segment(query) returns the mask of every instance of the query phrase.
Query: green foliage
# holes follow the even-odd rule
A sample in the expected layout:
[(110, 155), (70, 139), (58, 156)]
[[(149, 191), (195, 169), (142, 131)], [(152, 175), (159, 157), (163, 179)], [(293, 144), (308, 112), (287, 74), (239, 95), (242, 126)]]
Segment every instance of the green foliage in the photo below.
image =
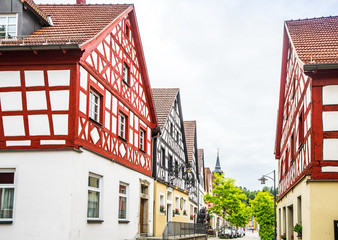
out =
[(252, 191), (248, 190), (245, 186), (244, 188), (240, 187), (241, 190), (242, 188), (242, 191), (246, 194), (247, 198), (244, 202), (247, 206), (251, 205), (249, 203), (249, 201), (254, 199), (257, 193), (257, 191)]
[(301, 233), (302, 231), (302, 225), (298, 224), (297, 223), (294, 227), (294, 232)]
[(240, 188), (235, 186), (235, 179), (222, 177), (224, 175), (214, 174), (215, 178), (213, 184), (214, 188), (212, 191), (212, 195), (208, 194), (204, 197), (204, 201), (212, 203), (212, 206), (208, 209), (209, 213), (214, 213), (222, 217), (232, 225), (239, 227), (241, 226), (245, 226), (248, 221), (250, 217), (250, 209), (243, 203), (247, 198), (246, 196)]
[(261, 239), (262, 240), (270, 240), (274, 238), (274, 203), (273, 196), (271, 196), (269, 192), (258, 192), (255, 198), (255, 199), (250, 201), (252, 212), (260, 226), (259, 234)]

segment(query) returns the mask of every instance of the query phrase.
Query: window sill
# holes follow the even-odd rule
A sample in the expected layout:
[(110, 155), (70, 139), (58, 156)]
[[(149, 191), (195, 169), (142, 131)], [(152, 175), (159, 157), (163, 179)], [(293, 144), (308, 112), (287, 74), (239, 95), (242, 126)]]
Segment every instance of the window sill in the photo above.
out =
[(125, 84), (130, 88), (130, 84), (123, 80), (121, 81)]
[(127, 220), (119, 220), (118, 222), (121, 224), (127, 224), (131, 221)]
[(98, 219), (87, 219), (87, 223), (100, 223), (104, 222), (104, 220)]
[(140, 151), (141, 152), (145, 154), (147, 154), (145, 150), (139, 149)]
[(127, 143), (129, 143), (127, 142), (129, 141), (124, 138), (120, 136), (118, 136), (119, 138), (120, 139)]
[(90, 117), (89, 118), (90, 120), (95, 123), (102, 127), (103, 125), (99, 122), (98, 122)]
[(5, 220), (1, 221), (0, 219), (0, 224), (12, 224), (13, 222), (13, 220)]

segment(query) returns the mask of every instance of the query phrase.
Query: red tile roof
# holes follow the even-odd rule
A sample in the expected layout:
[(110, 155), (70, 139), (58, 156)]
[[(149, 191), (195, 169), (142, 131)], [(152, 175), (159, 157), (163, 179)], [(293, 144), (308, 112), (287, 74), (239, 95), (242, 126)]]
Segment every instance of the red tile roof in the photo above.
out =
[(153, 88), (152, 91), (153, 99), (156, 111), (157, 118), (158, 122), (158, 125), (162, 128), (163, 128), (168, 117), (170, 113), (170, 111), (173, 105), (179, 91), (179, 89), (177, 88)]
[[(196, 122), (197, 121), (184, 121), (184, 126), (186, 141), (187, 151), (188, 155), (188, 159), (189, 161), (193, 161), (193, 152), (195, 141)], [(197, 151), (197, 149), (194, 150)], [(197, 159), (196, 160), (197, 162)]]
[(21, 0), (21, 1), (24, 5), (26, 7), (31, 11), (41, 20), (45, 23), (48, 24), (48, 19), (46, 14), (42, 12), (39, 8), (34, 2), (33, 0)]
[(295, 47), (297, 53), (301, 61), (305, 64), (327, 64), (338, 63), (338, 15), (333, 17), (326, 17), (309, 19), (295, 20), (286, 21), (286, 26), (291, 38), (291, 40)]
[[(130, 4), (97, 4), (93, 5), (87, 4), (81, 5), (73, 4), (75, 5), (65, 4), (58, 5), (40, 4), (36, 5), (34, 4), (32, 0), (23, 0), (27, 4), (33, 4), (32, 7), (40, 16), (50, 16), (54, 26), (44, 27), (40, 29), (24, 39), (26, 45), (64, 44), (71, 43), (81, 44), (93, 38), (111, 23), (120, 15), (132, 5)], [(6, 41), (5, 43), (9, 45), (17, 45), (23, 42), (20, 38), (20, 41)]]

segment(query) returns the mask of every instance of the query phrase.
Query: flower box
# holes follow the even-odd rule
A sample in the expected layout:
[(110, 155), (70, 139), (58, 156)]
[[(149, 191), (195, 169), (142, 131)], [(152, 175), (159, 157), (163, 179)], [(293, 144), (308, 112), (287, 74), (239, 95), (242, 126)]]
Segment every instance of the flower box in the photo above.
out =
[(190, 220), (193, 220), (194, 219), (194, 215), (190, 215)]
[(180, 213), (179, 209), (177, 207), (175, 210), (175, 214), (179, 215)]
[(164, 212), (164, 214), (166, 210), (165, 209), (164, 205), (160, 205), (160, 212)]
[(187, 216), (187, 211), (185, 210), (183, 210), (183, 215)]

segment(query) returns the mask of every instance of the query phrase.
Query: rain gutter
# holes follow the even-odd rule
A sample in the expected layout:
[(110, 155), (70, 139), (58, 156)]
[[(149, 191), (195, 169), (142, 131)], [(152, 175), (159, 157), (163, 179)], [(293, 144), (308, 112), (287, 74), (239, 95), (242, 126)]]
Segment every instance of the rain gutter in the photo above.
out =
[(56, 45), (25, 45), (21, 46), (17, 45), (13, 46), (1, 46), (0, 44), (0, 51), (19, 51), (36, 50), (56, 50), (58, 49), (63, 50), (76, 49), (80, 49), (80, 45), (78, 44), (63, 44), (59, 45), (55, 44)]

